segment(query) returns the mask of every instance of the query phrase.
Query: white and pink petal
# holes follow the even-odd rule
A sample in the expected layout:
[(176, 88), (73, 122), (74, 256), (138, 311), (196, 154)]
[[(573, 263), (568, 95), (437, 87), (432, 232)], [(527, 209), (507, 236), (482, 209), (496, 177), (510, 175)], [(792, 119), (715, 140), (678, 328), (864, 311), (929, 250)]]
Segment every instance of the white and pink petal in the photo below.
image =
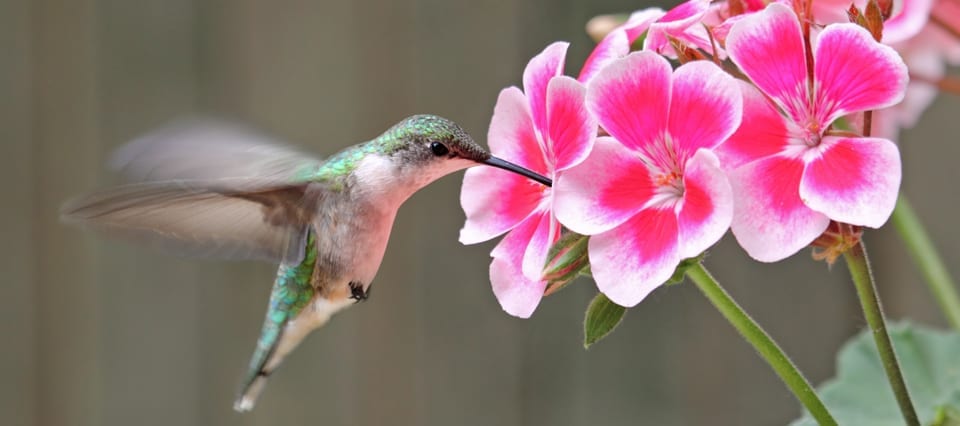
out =
[(895, 144), (888, 140), (877, 138), (849, 138), (827, 137), (822, 141), (820, 154), (807, 164), (800, 183), (800, 196), (810, 208), (819, 212), (836, 221), (856, 225), (878, 228), (888, 220), (895, 206), (901, 180), (901, 166), (899, 152)]
[(672, 68), (667, 60), (652, 52), (644, 51), (634, 53), (612, 62), (599, 73), (588, 83), (586, 99), (588, 109), (598, 120), (601, 127), (627, 147), (633, 149), (640, 149), (663, 135), (668, 118), (672, 83)]
[(487, 139), (492, 154), (506, 160), (542, 174), (548, 172), (542, 147), (535, 132), (531, 114), (527, 99), (523, 93), (517, 87), (510, 87), (500, 91), (488, 131)]
[(587, 235), (591, 235), (607, 231), (623, 223), (640, 211), (654, 194), (654, 185), (648, 168), (635, 154), (610, 137), (599, 137), (587, 159), (578, 165), (558, 174), (553, 189), (553, 210), (559, 222), (575, 232)]
[(674, 73), (668, 125), (668, 130), (680, 159), (690, 158), (698, 149), (716, 147), (734, 133), (741, 124), (743, 105), (742, 96), (736, 80), (713, 63), (708, 61), (694, 61), (678, 67)]
[(592, 148), (597, 132), (597, 120), (586, 110), (585, 99), (586, 89), (581, 83), (567, 76), (554, 77), (548, 85), (547, 102), (548, 151), (551, 155), (555, 170), (563, 170), (580, 163), (586, 158)]
[(563, 74), (565, 56), (570, 43), (564, 42), (554, 42), (529, 61), (523, 73), (523, 91), (528, 100), (535, 128), (541, 136), (545, 136), (546, 130), (546, 100), (548, 83), (552, 78)]
[(807, 92), (807, 71), (805, 49), (799, 22), (792, 9), (782, 3), (772, 3), (762, 11), (746, 17), (738, 22), (731, 28), (726, 40), (726, 50), (733, 62), (756, 84), (759, 89), (774, 100), (784, 112), (798, 122), (806, 118)]
[(615, 303), (627, 307), (632, 307), (640, 302), (651, 292), (670, 278), (681, 259), (678, 253), (676, 214), (670, 209), (648, 209), (640, 212), (629, 220), (612, 230), (591, 237), (588, 244), (588, 250), (592, 274), (599, 290)]
[(800, 198), (799, 187), (805, 164), (799, 159), (774, 156), (747, 164), (728, 174), (734, 197), (734, 213), (731, 224), (731, 229), (738, 242), (752, 258), (764, 262), (774, 262), (789, 257), (808, 245), (825, 231), (830, 222), (828, 217), (809, 208)]
[(695, 257), (715, 244), (725, 233), (730, 226), (733, 214), (733, 194), (726, 175), (720, 167), (718, 158), (710, 151), (701, 149), (687, 162), (683, 176), (684, 194), (677, 213), (679, 240), (679, 255), (681, 259)]
[[(896, 104), (903, 98), (908, 80), (907, 67), (896, 51), (875, 41), (867, 30), (854, 24), (835, 24), (827, 27), (819, 34), (814, 49), (814, 70), (816, 93), (815, 119), (824, 126), (842, 116), (857, 112), (883, 108)], [(869, 64), (869, 72), (864, 72), (864, 64)]]
[(507, 258), (495, 258), (491, 262), (489, 273), (494, 294), (504, 311), (511, 315), (522, 318), (529, 318), (535, 310), (543, 296), (546, 285), (546, 281), (532, 280), (525, 277), (521, 270), (519, 259)]
[(770, 101), (755, 87), (743, 81), (738, 81), (742, 96), (743, 106), (742, 123), (733, 135), (715, 149), (717, 154), (721, 161), (721, 166), (726, 170), (732, 170), (744, 164), (782, 152), (789, 146), (791, 136), (784, 118)]
[(524, 177), (494, 167), (476, 167), (466, 170), (460, 196), (461, 205), (466, 215), (466, 220), (460, 232), (459, 240), (463, 244), (473, 244), (489, 240), (514, 228), (527, 218), (544, 203), (545, 193), (543, 186)]

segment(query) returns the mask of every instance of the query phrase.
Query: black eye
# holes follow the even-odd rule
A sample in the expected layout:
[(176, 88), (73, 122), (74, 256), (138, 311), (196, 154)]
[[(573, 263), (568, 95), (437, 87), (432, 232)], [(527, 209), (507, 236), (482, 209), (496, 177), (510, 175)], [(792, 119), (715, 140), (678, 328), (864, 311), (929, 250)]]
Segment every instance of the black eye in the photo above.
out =
[(444, 156), (448, 154), (449, 150), (447, 146), (440, 142), (433, 142), (430, 144), (430, 148), (434, 155), (439, 156)]

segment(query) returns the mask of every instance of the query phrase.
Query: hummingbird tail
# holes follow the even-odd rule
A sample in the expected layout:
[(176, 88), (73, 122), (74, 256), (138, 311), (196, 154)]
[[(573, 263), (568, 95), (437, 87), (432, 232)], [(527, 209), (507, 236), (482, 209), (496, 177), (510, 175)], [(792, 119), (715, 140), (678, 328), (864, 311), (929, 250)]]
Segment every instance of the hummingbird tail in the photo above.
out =
[(242, 393), (235, 401), (233, 407), (235, 411), (242, 412), (246, 412), (250, 411), (254, 408), (256, 401), (266, 384), (267, 379), (267, 375), (261, 375), (256, 377), (249, 383), (245, 387)]

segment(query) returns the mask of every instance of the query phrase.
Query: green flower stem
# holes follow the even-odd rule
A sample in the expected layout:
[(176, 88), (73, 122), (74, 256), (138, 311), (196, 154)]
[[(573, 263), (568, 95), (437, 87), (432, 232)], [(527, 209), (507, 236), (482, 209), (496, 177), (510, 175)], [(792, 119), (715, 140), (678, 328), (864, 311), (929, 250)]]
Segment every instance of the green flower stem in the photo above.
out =
[(951, 326), (955, 329), (960, 330), (960, 295), (958, 295), (957, 288), (928, 234), (906, 197), (901, 194), (892, 215), (892, 222), (907, 246), (915, 262), (926, 279), (927, 284)]
[(776, 343), (732, 298), (699, 262), (687, 268), (687, 274), (709, 300), (766, 361), (820, 425), (838, 425), (817, 395), (810, 384), (788, 357)]
[(910, 426), (920, 426), (920, 424), (903, 377), (892, 343), (887, 332), (883, 313), (865, 248), (862, 241), (846, 252), (844, 256), (852, 277), (867, 321), (871, 329), (882, 363), (906, 424)]

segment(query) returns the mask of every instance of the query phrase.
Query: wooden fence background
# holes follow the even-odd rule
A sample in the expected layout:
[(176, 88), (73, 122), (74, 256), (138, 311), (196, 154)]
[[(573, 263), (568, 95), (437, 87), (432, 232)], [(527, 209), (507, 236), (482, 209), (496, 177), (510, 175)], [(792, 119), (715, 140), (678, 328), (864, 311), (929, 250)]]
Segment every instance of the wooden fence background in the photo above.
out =
[[(463, 218), (457, 202), (461, 176), (449, 177), (413, 197), (401, 212), (371, 300), (341, 315), (307, 341), (274, 376), (256, 411), (242, 416), (231, 411), (231, 401), (258, 334), (274, 266), (172, 258), (68, 228), (58, 222), (58, 205), (73, 194), (116, 182), (103, 165), (107, 154), (126, 140), (178, 116), (210, 111), (241, 119), (323, 155), (373, 136), (403, 116), (429, 111), (454, 118), (482, 140), (499, 89), (519, 82), (525, 62), (552, 40), (573, 41), (568, 66), (574, 73), (592, 46), (581, 28), (596, 13), (627, 11), (644, 5), (626, 1), (362, 0), (335, 2), (227, 0), (4, 0), (0, 2), (0, 167), (4, 195), (0, 208), (0, 342), (0, 423), (7, 425), (208, 425), (231, 424), (416, 425), (781, 425), (799, 414), (798, 405), (774, 375), (690, 284), (659, 290), (631, 312), (613, 337), (585, 352), (581, 346), (582, 312), (595, 290), (586, 281), (547, 299), (530, 321), (502, 314), (490, 290), (486, 274), (491, 243), (464, 248), (456, 240)], [(771, 266), (750, 262), (728, 238), (707, 262), (730, 290), (779, 341), (815, 383), (833, 375), (834, 350), (864, 324), (842, 264), (830, 271), (804, 254)], [(958, 248), (956, 158), (960, 158), (958, 100), (944, 98), (903, 141), (905, 185), (957, 276)], [(867, 233), (889, 313), (933, 324), (944, 323), (891, 229)]]

